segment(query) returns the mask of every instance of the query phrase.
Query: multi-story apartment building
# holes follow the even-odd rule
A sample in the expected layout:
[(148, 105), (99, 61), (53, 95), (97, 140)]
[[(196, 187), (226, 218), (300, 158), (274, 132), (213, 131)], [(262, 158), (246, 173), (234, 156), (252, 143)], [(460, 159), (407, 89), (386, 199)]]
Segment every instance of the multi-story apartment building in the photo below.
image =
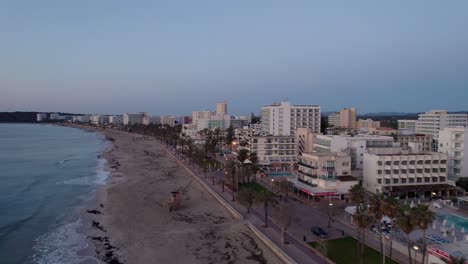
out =
[(123, 116), (121, 115), (111, 115), (113, 116), (109, 116), (109, 123), (113, 125), (122, 125), (123, 123)]
[(160, 118), (159, 116), (160, 124), (163, 125), (167, 125), (172, 127), (175, 126), (176, 122), (176, 118), (173, 116), (161, 116)]
[(262, 131), (269, 135), (280, 136), (285, 136), (294, 135), (297, 128), (309, 128), (319, 134), (321, 119), (320, 107), (315, 105), (292, 105), (288, 102), (282, 102), (280, 103), (275, 103), (269, 106), (266, 106), (261, 109)]
[(403, 133), (409, 134), (416, 133), (416, 129), (418, 121), (419, 120), (398, 120), (398, 130)]
[(257, 153), (259, 165), (266, 167), (282, 167), (285, 169), (291, 168), (292, 164), (296, 162), (297, 159), (296, 154), (295, 136), (274, 136), (270, 135), (268, 136), (254, 136), (250, 137), (250, 141), (248, 145), (249, 151)]
[(468, 139), (468, 127), (457, 127), (455, 128), (444, 128), (439, 132), (438, 143), (439, 144), (438, 151), (444, 153), (448, 155), (448, 175), (451, 180), (456, 180), (461, 177), (468, 177), (468, 145), (467, 147)]
[(248, 126), (250, 122), (250, 120), (248, 117), (242, 116), (231, 116), (230, 119), (230, 126), (231, 126), (235, 129), (237, 128), (241, 128), (245, 126)]
[(395, 137), (395, 138), (402, 148), (407, 148), (409, 147), (409, 143), (420, 143), (422, 146), (422, 150), (425, 152), (431, 152), (432, 150), (432, 135), (428, 134), (400, 134)]
[(142, 122), (144, 125), (155, 124), (160, 124), (161, 122), (161, 118), (158, 116), (144, 116), (142, 120)]
[(416, 128), (416, 133), (431, 134), (434, 140), (437, 140), (439, 131), (447, 127), (455, 127), (459, 126), (466, 127), (468, 124), (468, 114), (451, 114), (446, 110), (432, 110), (434, 111), (423, 113), (425, 114), (420, 114), (418, 120)]
[(329, 125), (331, 126), (343, 128), (347, 128), (351, 129), (356, 128), (356, 111), (355, 107), (350, 107), (352, 108), (345, 108), (337, 112), (330, 114), (328, 118)]
[(363, 187), (368, 191), (372, 193), (377, 193), (384, 192), (393, 196), (410, 197), (415, 197), (416, 195), (429, 197), (435, 193), (439, 195), (447, 195), (452, 194), (457, 189), (447, 183), (447, 155), (442, 153), (432, 152), (416, 152), (399, 150), (399, 151), (390, 153), (364, 153)]
[(123, 114), (123, 123), (124, 125), (143, 124), (143, 118), (148, 115), (147, 114), (143, 112), (139, 112), (141, 113), (127, 113)]
[(36, 116), (36, 121), (39, 122), (45, 121), (47, 118), (47, 114), (43, 113), (38, 113)]
[[(393, 137), (372, 135), (343, 136), (341, 135), (316, 135), (316, 137), (313, 144), (315, 152), (344, 152), (351, 156), (351, 166), (352, 170), (363, 170), (363, 155), (370, 149), (390, 148), (399, 147), (399, 144), (394, 142)], [(357, 177), (361, 175), (353, 175)]]
[(310, 153), (314, 151), (314, 141), (316, 137), (316, 133), (313, 133), (311, 129), (307, 128), (298, 128), (295, 135), (296, 139), (295, 141), (296, 143), (296, 147), (297, 155), (300, 156), (304, 153)]
[(293, 181), (298, 190), (308, 195), (317, 196), (335, 196), (339, 195), (343, 198), (349, 191), (349, 190), (353, 185), (358, 184), (357, 178), (351, 176), (351, 157), (345, 153), (339, 153), (332, 152), (328, 153), (303, 153), (298, 159), (297, 182)]
[(328, 125), (332, 127), (340, 127), (341, 125), (341, 123), (340, 112), (333, 112), (328, 115)]
[(91, 123), (95, 125), (99, 125), (100, 123), (100, 121), (101, 115), (91, 115), (90, 120)]
[(216, 103), (216, 115), (222, 117), (228, 114), (227, 107), (227, 103), (225, 102), (219, 102), (221, 103)]
[(381, 126), (380, 121), (374, 121), (371, 119), (359, 119), (357, 122), (357, 129), (365, 129), (367, 130), (371, 128), (376, 128)]

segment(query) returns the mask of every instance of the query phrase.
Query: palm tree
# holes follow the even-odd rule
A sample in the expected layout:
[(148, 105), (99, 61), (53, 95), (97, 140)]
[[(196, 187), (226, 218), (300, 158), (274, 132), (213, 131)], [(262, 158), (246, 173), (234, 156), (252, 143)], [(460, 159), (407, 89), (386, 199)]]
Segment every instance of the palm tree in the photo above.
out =
[(414, 229), (414, 224), (412, 208), (407, 204), (400, 204), (398, 208), (399, 212), (397, 217), (395, 221), (397, 226), (406, 234), (407, 240), (407, 247), (409, 260), (408, 264), (412, 264), (411, 251), (411, 241), (409, 235)]
[(244, 187), (239, 191), (237, 197), (239, 202), (247, 208), (247, 213), (250, 213), (250, 210), (252, 207), (258, 200), (257, 198), (258, 198), (256, 190), (252, 188), (246, 187)]
[[(385, 202), (384, 207), (384, 214), (390, 218), (392, 230), (394, 230), (394, 220), (398, 215), (399, 212), (398, 207), (398, 201), (393, 197), (388, 197)], [(392, 259), (392, 254), (393, 248), (392, 239), (390, 239), (390, 247), (389, 258)], [(394, 232), (391, 233), (391, 234), (392, 235)]]
[(357, 203), (363, 203), (365, 200), (365, 191), (363, 187), (359, 184), (353, 185), (350, 189), (348, 193), (350, 198), (352, 202)]
[(263, 203), (264, 211), (264, 227), (268, 227), (268, 208), (271, 206), (275, 206), (279, 203), (277, 202), (275, 194), (266, 189), (262, 189), (262, 190), (258, 192), (258, 200)]
[(356, 212), (354, 216), (355, 221), (356, 220), (358, 228), (358, 256), (360, 256), (361, 262), (362, 264), (364, 260), (364, 253), (365, 237), (366, 229), (369, 227), (373, 220), (371, 215), (369, 214), (368, 205), (364, 203), (360, 203), (356, 208)]
[(429, 206), (425, 204), (419, 204), (412, 210), (413, 216), (414, 225), (420, 228), (423, 232), (423, 238), (422, 236), (423, 243), (422, 252), (423, 256), (422, 257), (422, 263), (424, 264), (427, 251), (426, 231), (431, 224), (432, 224), (435, 219), (435, 213), (429, 210)]
[(227, 174), (225, 175), (228, 177), (232, 180), (232, 187), (231, 185), (232, 193), (232, 201), (235, 201), (235, 195), (236, 179), (237, 163), (235, 159), (230, 159), (226, 162), (225, 166)]
[(383, 262), (383, 258), (386, 256), (383, 256), (383, 236), (381, 230), (381, 224), (384, 213), (385, 204), (385, 200), (383, 195), (382, 193), (378, 193), (371, 196), (369, 202), (370, 207), (370, 211), (373, 215), (375, 220), (376, 220), (376, 229), (379, 235), (380, 241), (380, 252), (381, 256), (380, 260), (382, 264)]

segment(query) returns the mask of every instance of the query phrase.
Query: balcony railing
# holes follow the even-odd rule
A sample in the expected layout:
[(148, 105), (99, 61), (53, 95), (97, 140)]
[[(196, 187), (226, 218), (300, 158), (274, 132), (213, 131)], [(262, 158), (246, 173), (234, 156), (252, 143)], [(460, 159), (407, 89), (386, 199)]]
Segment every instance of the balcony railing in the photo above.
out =
[(302, 162), (298, 162), (298, 165), (310, 168), (311, 169), (318, 169), (318, 167), (308, 164)]

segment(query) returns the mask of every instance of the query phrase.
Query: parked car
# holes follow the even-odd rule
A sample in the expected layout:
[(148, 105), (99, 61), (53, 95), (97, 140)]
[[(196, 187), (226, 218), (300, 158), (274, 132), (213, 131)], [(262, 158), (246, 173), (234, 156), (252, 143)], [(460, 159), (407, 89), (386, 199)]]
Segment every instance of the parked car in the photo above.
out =
[(328, 238), (328, 234), (321, 228), (317, 226), (313, 226), (315, 227), (312, 227), (311, 232), (317, 236), (318, 236), (322, 238)]

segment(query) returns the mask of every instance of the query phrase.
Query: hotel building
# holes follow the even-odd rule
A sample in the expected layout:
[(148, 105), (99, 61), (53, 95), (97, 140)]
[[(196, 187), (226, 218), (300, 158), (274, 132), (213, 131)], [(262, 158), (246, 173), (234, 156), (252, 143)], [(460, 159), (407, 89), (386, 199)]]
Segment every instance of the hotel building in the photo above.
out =
[(148, 115), (147, 114), (143, 112), (139, 112), (141, 113), (125, 113), (123, 116), (123, 123), (124, 125), (143, 124), (143, 118)]
[(288, 102), (283, 102), (279, 103), (275, 103), (269, 106), (266, 106), (261, 109), (262, 131), (269, 135), (280, 136), (287, 136), (294, 135), (297, 128), (310, 128), (313, 132), (318, 133), (320, 132), (321, 115), (319, 106), (313, 105), (292, 105)]
[(427, 152), (431, 152), (432, 150), (432, 135), (428, 134), (400, 134), (395, 137), (396, 141), (397, 142), (401, 144), (399, 145), (403, 148), (407, 148), (409, 147), (409, 143), (420, 143), (422, 146), (422, 151)]
[(416, 197), (416, 195), (424, 197), (428, 197), (432, 194), (443, 195), (449, 195), (456, 191), (455, 187), (447, 183), (447, 155), (442, 153), (432, 152), (420, 152), (416, 150), (422, 148), (416, 143), (410, 143), (412, 150), (409, 151), (396, 148), (369, 152), (364, 154), (363, 188), (372, 193), (379, 193), (383, 192), (393, 196), (408, 197)]
[(296, 153), (295, 136), (270, 136), (251, 136), (248, 146), (248, 151), (257, 153), (259, 165), (266, 167), (281, 167), (285, 169), (291, 168), (291, 164), (295, 163), (297, 160)]
[(298, 157), (298, 162), (297, 181), (291, 180), (300, 192), (309, 196), (341, 196), (343, 199), (351, 187), (359, 182), (357, 178), (351, 176), (351, 157), (345, 153), (329, 152), (331, 153), (303, 153), (301, 157)]
[(439, 144), (438, 149), (439, 152), (444, 153), (448, 155), (448, 175), (451, 180), (456, 180), (461, 177), (468, 177), (468, 149), (467, 142), (464, 140), (468, 141), (468, 128), (464, 127), (458, 127), (454, 128), (444, 128), (439, 132), (438, 143)]
[(351, 107), (353, 108), (345, 108), (337, 112), (330, 114), (328, 118), (329, 125), (331, 126), (351, 129), (356, 128), (356, 111), (355, 107)]
[(418, 120), (416, 128), (416, 133), (431, 134), (436, 141), (438, 138), (439, 131), (447, 127), (455, 127), (459, 126), (466, 127), (468, 124), (468, 114), (449, 114), (447, 110), (435, 110), (422, 114), (420, 114)]
[(365, 129), (367, 130), (371, 128), (376, 128), (381, 126), (379, 125), (381, 125), (379, 121), (374, 121), (371, 119), (359, 119), (357, 122), (357, 129)]
[(401, 133), (412, 134), (416, 133), (417, 122), (419, 121), (415, 120), (398, 120), (398, 129)]

